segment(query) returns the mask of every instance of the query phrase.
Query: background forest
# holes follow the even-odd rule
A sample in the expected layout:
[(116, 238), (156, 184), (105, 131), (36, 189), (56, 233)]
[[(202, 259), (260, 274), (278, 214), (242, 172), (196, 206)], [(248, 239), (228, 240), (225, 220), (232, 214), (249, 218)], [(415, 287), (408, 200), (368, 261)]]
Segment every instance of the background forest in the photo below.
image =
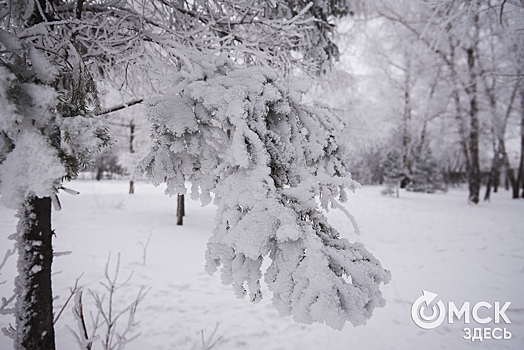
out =
[(503, 1), (479, 2), (435, 2), (400, 1), (396, 2), (374, 2), (368, 15), (341, 28), (350, 35), (341, 38), (345, 52), (340, 72), (335, 70), (327, 81), (316, 90), (320, 97), (352, 121), (352, 135), (357, 155), (352, 158), (354, 177), (364, 184), (376, 184), (394, 180), (410, 190), (432, 192), (464, 182), (469, 184), (470, 200), (477, 203), (479, 199), (478, 189), (481, 182), (486, 186), (482, 198), (489, 199), (491, 189), (497, 191), (499, 186), (511, 189), (513, 198), (522, 197), (522, 163), (523, 107), (524, 95), (522, 87), (522, 3)]
[[(409, 190), (429, 192), (444, 191), (447, 187), (467, 183), (472, 187), (470, 200), (489, 199), (491, 191), (497, 191), (499, 187), (510, 189), (512, 198), (522, 197), (523, 176), (522, 145), (524, 93), (522, 85), (522, 5), (518, 2), (491, 2), (487, 4), (472, 2), (428, 2), (398, 1), (390, 3), (376, 1), (364, 4), (359, 13), (338, 22), (337, 42), (341, 51), (340, 61), (326, 74), (310, 79), (313, 86), (307, 97), (312, 101), (327, 104), (348, 123), (347, 138), (354, 149), (350, 159), (352, 176), (362, 184), (384, 184), (389, 187), (398, 185)], [(118, 141), (115, 146), (99, 156), (93, 168), (98, 177), (102, 170), (109, 176), (113, 174), (131, 174), (149, 146), (149, 126), (143, 116), (143, 106), (112, 114), (111, 126)], [(477, 194), (480, 182), (485, 186), (484, 193)]]

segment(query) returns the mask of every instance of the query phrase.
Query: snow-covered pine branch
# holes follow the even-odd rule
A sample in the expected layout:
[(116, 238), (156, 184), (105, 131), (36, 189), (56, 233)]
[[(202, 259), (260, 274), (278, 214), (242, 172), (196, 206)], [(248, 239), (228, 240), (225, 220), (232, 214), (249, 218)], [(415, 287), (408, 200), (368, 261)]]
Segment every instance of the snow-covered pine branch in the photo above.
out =
[(345, 163), (347, 152), (345, 145), (336, 140), (345, 126), (329, 109), (300, 104), (304, 87), (288, 88), (278, 83), (276, 74), (271, 69), (255, 68), (237, 69), (228, 59), (216, 58), (214, 62), (200, 65), (194, 74), (188, 74), (184, 86), (170, 95), (150, 102), (149, 118), (153, 125), (154, 147), (140, 166), (156, 184), (167, 181), (166, 194), (185, 193), (185, 181), (192, 183), (191, 198), (200, 200), (203, 205), (210, 203), (214, 194), (214, 202), (218, 207), (214, 236), (209, 240), (206, 255), (208, 273), (213, 273), (221, 266), (222, 282), (232, 286), (239, 298), (249, 292), (249, 298), (255, 302), (262, 298), (260, 284), (263, 273), (261, 268), (264, 257), (269, 257), (273, 262), (263, 276), (273, 294), (273, 304), (283, 316), (291, 315), (298, 323), (322, 322), (340, 330), (347, 320), (356, 325), (364, 324), (375, 307), (385, 305), (378, 285), (390, 281), (390, 273), (381, 267), (380, 262), (359, 243), (352, 244), (330, 225), (322, 211), (346, 200), (346, 189), (354, 190), (359, 185), (352, 180)]

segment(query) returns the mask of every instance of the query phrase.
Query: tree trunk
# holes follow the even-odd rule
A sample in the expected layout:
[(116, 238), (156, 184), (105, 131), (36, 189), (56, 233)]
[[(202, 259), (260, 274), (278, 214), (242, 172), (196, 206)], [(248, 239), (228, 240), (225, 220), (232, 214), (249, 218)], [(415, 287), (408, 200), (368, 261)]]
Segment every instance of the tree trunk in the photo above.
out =
[(519, 189), (522, 188), (521, 198), (524, 198), (524, 86), (521, 86), (520, 94), (521, 94), (521, 131), (521, 143), (520, 158), (518, 171), (517, 178), (517, 182)]
[(96, 180), (99, 181), (103, 178), (103, 171), (102, 167), (97, 167)]
[(511, 184), (512, 194), (512, 198), (514, 199), (518, 199), (519, 197), (519, 190), (517, 182), (514, 176), (514, 173), (512, 169), (508, 166), (506, 168), (506, 176), (510, 186)]
[(490, 172), (490, 174), (487, 182), (485, 194), (484, 199), (484, 201), (488, 201), (490, 200), (491, 188), (492, 186), (493, 172)]
[(455, 106), (455, 118), (458, 123), (458, 130), (460, 138), (460, 145), (464, 158), (465, 167), (466, 171), (466, 176), (470, 177), (469, 176), (471, 166), (470, 153), (468, 147), (468, 137), (464, 118), (461, 106), (460, 94), (456, 87), (453, 92), (453, 98)]
[(51, 268), (53, 256), (52, 244), (51, 213), (51, 199), (47, 197), (41, 199), (34, 197), (26, 202), (18, 211), (19, 219), (16, 238), (19, 256), (17, 265), (19, 274), (15, 281), (17, 296), (15, 317), (16, 321), (16, 329), (13, 347), (17, 350), (55, 350), (55, 344), (53, 322), (53, 303), (51, 279)]
[(499, 139), (499, 151), (506, 173), (506, 181), (511, 185), (512, 191), (512, 198), (517, 199), (519, 196), (519, 186), (517, 180), (515, 178), (513, 169), (511, 167), (507, 153), (505, 147), (505, 143), (503, 139)]
[[(129, 150), (131, 154), (135, 153), (134, 149), (133, 144), (135, 137), (135, 125), (132, 120), (129, 125), (130, 131), (130, 135)], [(129, 185), (129, 194), (134, 194), (134, 183), (133, 179), (131, 179)]]
[[(484, 201), (490, 201), (491, 188), (493, 187), (495, 193), (497, 192), (499, 179), (500, 175), (500, 166), (501, 168), (500, 153), (502, 146), (500, 145), (497, 146), (496, 138), (492, 142), (494, 155), (493, 157), (492, 164), (487, 183), (485, 192)], [(496, 133), (493, 129), (492, 132), (494, 136)]]
[[(500, 180), (500, 172), (502, 164), (501, 159), (501, 154), (496, 149), (494, 156), (494, 158), (492, 162), (492, 166), (487, 183), (485, 192), (484, 201), (490, 201), (491, 188), (493, 187), (493, 192), (497, 193)], [(503, 147), (498, 146), (502, 149)]]
[(495, 175), (493, 179), (493, 192), (496, 193), (498, 192), (498, 188), (500, 184), (500, 169)]
[(133, 144), (135, 137), (135, 125), (132, 120), (129, 125), (130, 131), (129, 145), (129, 149), (130, 153), (134, 153), (134, 149)]
[(410, 62), (408, 62), (405, 75), (404, 98), (404, 109), (402, 125), (402, 160), (404, 172), (406, 176), (411, 176), (411, 167), (409, 155), (410, 151), (411, 136), (410, 133), (411, 113), (410, 88)]
[(480, 189), (481, 182), (480, 173), (479, 150), (479, 125), (477, 99), (477, 83), (476, 74), (474, 73), (475, 65), (475, 61), (474, 50), (471, 48), (467, 50), (468, 65), (470, 76), (470, 85), (468, 94), (470, 99), (469, 113), (470, 119), (469, 146), (469, 151), (471, 164), (468, 174), (469, 200), (478, 205)]
[(184, 195), (182, 194), (178, 194), (177, 199), (177, 225), (183, 225), (183, 218), (185, 215)]

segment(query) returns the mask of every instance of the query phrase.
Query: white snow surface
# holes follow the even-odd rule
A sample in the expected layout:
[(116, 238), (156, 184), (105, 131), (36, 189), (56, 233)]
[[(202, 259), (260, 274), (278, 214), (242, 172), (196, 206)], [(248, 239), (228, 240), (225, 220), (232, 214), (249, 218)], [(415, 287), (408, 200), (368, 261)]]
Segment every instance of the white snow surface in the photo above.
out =
[[(213, 349), (307, 350), (314, 349), (524, 349), (524, 201), (510, 199), (509, 193), (503, 190), (491, 196), (493, 201), (476, 206), (466, 203), (467, 191), (456, 190), (440, 195), (401, 192), (399, 199), (380, 196), (380, 187), (364, 187), (349, 195), (349, 201), (344, 205), (357, 219), (363, 235), (356, 235), (347, 217), (334, 209), (328, 215), (331, 223), (351, 242), (362, 242), (392, 273), (392, 281), (381, 289), (388, 304), (383, 308), (377, 308), (365, 326), (354, 327), (347, 323), (341, 332), (321, 324), (305, 325), (280, 317), (272, 305), (270, 291), (262, 284), (264, 299), (255, 305), (247, 299), (236, 299), (231, 287), (222, 286), (218, 273), (210, 277), (204, 270), (206, 244), (213, 231), (216, 206), (201, 207), (198, 202), (187, 199), (184, 226), (175, 226), (176, 198), (165, 196), (162, 188), (139, 181), (134, 195), (126, 195), (128, 184), (124, 181), (75, 181), (64, 186), (82, 192), (79, 196), (61, 195), (62, 211), (53, 213), (55, 252), (73, 250), (72, 254), (54, 258), (54, 293), (61, 296), (54, 304), (57, 311), (63, 304), (76, 278), (83, 273), (80, 283), (84, 288), (100, 292), (108, 254), (112, 252), (112, 272), (117, 253), (121, 253), (121, 282), (134, 270), (130, 283), (118, 292), (116, 307), (130, 303), (144, 284), (150, 289), (143, 303), (139, 305), (136, 320), (140, 322), (132, 334), (142, 333), (138, 339), (127, 345), (126, 350), (159, 349), (202, 349), (202, 334), (207, 341), (218, 323), (216, 334), (208, 345), (220, 337)], [(423, 330), (413, 323), (410, 314), (412, 303), (422, 295), (422, 290), (431, 291), (446, 303), (452, 301), (459, 307), (464, 302), (512, 302), (507, 312), (511, 324), (464, 325), (462, 320), (451, 324), (444, 323), (434, 330)], [(505, 328), (513, 334), (510, 340), (487, 339), (481, 342), (462, 339), (464, 327), (498, 327)], [(78, 349), (67, 326), (77, 329), (70, 304), (56, 325), (58, 349)], [(16, 231), (15, 211), (0, 206), (1, 254), (13, 244), (6, 237)], [(9, 297), (16, 272), (16, 260), (12, 257), (0, 273), (0, 282), (7, 280), (6, 284), (0, 285), (0, 296)], [(12, 340), (0, 334), (0, 349), (12, 349)], [(146, 264), (142, 265), (142, 245), (150, 236)], [(10, 316), (0, 316), (0, 328), (14, 322)], [(94, 311), (88, 292), (84, 294), (85, 309)], [(92, 349), (102, 349), (98, 340)]]

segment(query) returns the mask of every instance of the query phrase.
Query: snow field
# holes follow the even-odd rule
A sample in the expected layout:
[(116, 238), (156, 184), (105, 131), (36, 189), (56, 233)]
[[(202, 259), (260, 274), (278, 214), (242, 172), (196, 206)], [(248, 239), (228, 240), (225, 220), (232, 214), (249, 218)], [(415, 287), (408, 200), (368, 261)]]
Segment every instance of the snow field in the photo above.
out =
[[(130, 282), (116, 293), (116, 310), (132, 302), (143, 284), (150, 290), (139, 306), (136, 318), (139, 323), (133, 334), (140, 332), (142, 336), (127, 346), (128, 350), (151, 349), (202, 349), (202, 333), (209, 346), (220, 337), (213, 349), (307, 350), (312, 349), (505, 349), (524, 349), (524, 201), (511, 200), (505, 190), (493, 195), (492, 201), (475, 206), (466, 203), (467, 192), (453, 190), (442, 196), (402, 192), (399, 199), (380, 196), (380, 187), (365, 187), (350, 195), (346, 206), (358, 221), (363, 235), (355, 235), (348, 219), (335, 209), (328, 214), (332, 224), (350, 241), (361, 241), (392, 273), (392, 281), (382, 288), (387, 304), (385, 308), (377, 308), (367, 325), (355, 328), (348, 323), (340, 333), (324, 325), (303, 325), (281, 317), (271, 304), (271, 295), (264, 287), (264, 299), (258, 304), (235, 298), (232, 288), (221, 285), (219, 273), (209, 277), (204, 271), (206, 243), (214, 228), (215, 206), (200, 207), (199, 203), (186, 199), (186, 216), (182, 227), (174, 225), (176, 198), (163, 195), (163, 189), (142, 182), (136, 183), (136, 195), (127, 195), (127, 181), (76, 181), (65, 186), (81, 192), (79, 196), (61, 194), (62, 212), (52, 212), (55, 232), (55, 251), (74, 251), (69, 255), (57, 257), (54, 264), (54, 292), (61, 297), (54, 302), (57, 309), (62, 306), (76, 278), (84, 273), (79, 283), (85, 290), (103, 292), (104, 267), (111, 252), (110, 275), (114, 270), (118, 253), (122, 253), (119, 281), (124, 281), (133, 272)], [(472, 305), (479, 301), (512, 303), (506, 313), (513, 323), (503, 324), (514, 336), (509, 340), (488, 340), (472, 342), (462, 339), (464, 327), (498, 327), (492, 323), (486, 325), (455, 323), (444, 323), (434, 330), (424, 330), (414, 325), (410, 315), (411, 304), (421, 295), (423, 289), (436, 293), (446, 303), (451, 300), (458, 306), (468, 300)], [(68, 327), (76, 328), (69, 306), (56, 324), (58, 349), (77, 349)], [(12, 245), (6, 238), (16, 227), (14, 211), (1, 207), (0, 211), (1, 253)], [(8, 296), (12, 289), (16, 263), (12, 257), (1, 273), (0, 296)], [(12, 348), (10, 339), (0, 335), (0, 349)], [(90, 296), (84, 292), (85, 309), (95, 312)], [(0, 316), (0, 327), (14, 321), (7, 316)], [(142, 266), (143, 248), (151, 236), (146, 253), (146, 264)], [(99, 340), (93, 349), (101, 349)], [(209, 339), (217, 325), (214, 337)]]

